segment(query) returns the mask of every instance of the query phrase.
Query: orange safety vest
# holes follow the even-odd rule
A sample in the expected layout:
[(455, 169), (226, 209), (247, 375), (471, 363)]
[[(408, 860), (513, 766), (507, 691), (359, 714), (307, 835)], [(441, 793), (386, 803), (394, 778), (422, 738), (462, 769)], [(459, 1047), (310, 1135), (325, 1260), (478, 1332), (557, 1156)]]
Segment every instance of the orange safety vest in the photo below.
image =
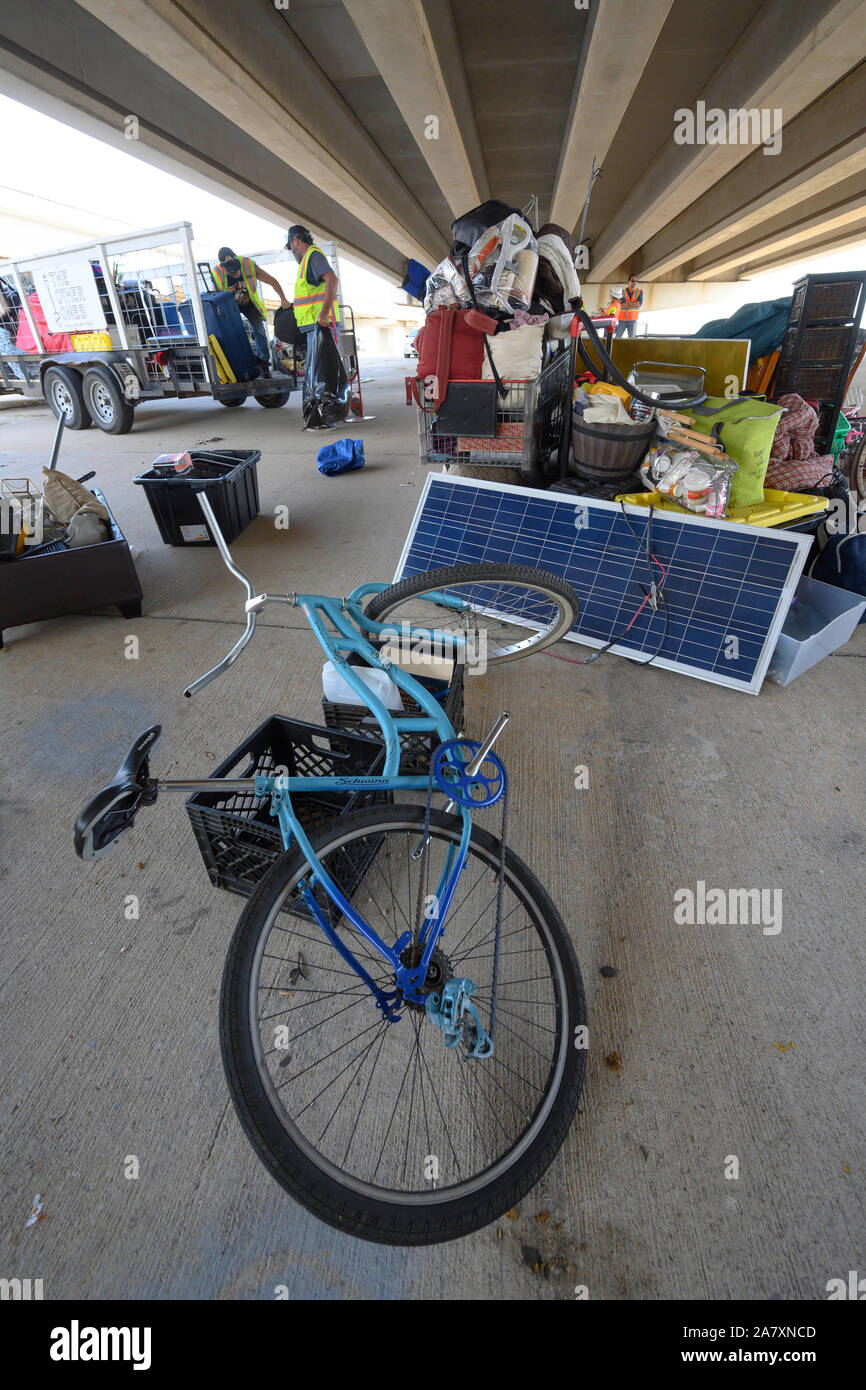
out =
[(618, 314), (618, 318), (620, 322), (636, 321), (638, 319), (640, 308), (637, 298), (642, 292), (639, 290), (634, 291), (634, 298), (628, 288), (626, 287), (623, 294), (622, 305)]
[[(253, 261), (248, 257), (239, 257), (242, 277), (251, 301), (262, 317), (266, 318), (266, 308), (257, 287), (257, 277)], [(214, 267), (213, 275), (219, 289), (224, 291), (229, 288), (228, 274), (223, 266), (219, 264)]]

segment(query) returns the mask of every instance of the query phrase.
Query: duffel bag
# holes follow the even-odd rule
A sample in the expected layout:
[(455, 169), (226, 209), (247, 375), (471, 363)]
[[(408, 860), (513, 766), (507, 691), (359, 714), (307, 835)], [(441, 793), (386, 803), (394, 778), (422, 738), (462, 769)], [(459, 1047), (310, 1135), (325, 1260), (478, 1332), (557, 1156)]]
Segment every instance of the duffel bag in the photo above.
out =
[[(817, 554), (805, 571), (810, 578), (847, 590), (852, 593), (866, 596), (866, 534), (855, 529), (849, 532), (833, 533), (828, 531), (826, 523), (822, 521), (816, 533)], [(866, 622), (866, 612), (859, 622)]]
[(427, 385), (426, 400), (422, 400), (417, 379), (413, 386), (413, 393), (418, 404), (424, 408), (438, 409), (446, 395), (449, 380), (480, 380), (484, 350), (485, 334), (494, 334), (498, 321), (476, 310), (442, 307), (430, 312), (414, 340), (418, 356), (417, 378)]

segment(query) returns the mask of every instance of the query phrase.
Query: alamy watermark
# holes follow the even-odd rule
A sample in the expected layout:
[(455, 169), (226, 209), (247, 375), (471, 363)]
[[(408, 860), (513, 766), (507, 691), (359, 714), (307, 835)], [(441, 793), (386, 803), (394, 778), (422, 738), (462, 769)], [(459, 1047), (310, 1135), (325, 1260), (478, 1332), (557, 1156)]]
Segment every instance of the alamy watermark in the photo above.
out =
[(674, 894), (674, 920), (677, 925), (750, 925), (761, 926), (764, 935), (778, 935), (782, 928), (782, 890), (761, 888), (707, 888), (705, 881), (698, 879), (695, 890), (685, 887), (677, 889)]
[(694, 110), (679, 107), (674, 113), (674, 142), (680, 145), (762, 145), (764, 155), (778, 155), (782, 148), (782, 110), (778, 108), (732, 108), (727, 110), (707, 106), (706, 102), (699, 100)]
[(465, 630), (453, 635), (461, 639), (459, 643), (450, 641), (446, 633), (433, 631), (428, 635), (421, 632), (405, 619), (400, 625), (399, 635), (395, 629), (381, 634), (387, 640), (390, 655), (397, 665), (404, 661), (411, 664), (441, 661), (464, 665), (468, 674), (485, 674), (487, 667), (487, 632), (485, 628), (473, 628), (467, 625)]

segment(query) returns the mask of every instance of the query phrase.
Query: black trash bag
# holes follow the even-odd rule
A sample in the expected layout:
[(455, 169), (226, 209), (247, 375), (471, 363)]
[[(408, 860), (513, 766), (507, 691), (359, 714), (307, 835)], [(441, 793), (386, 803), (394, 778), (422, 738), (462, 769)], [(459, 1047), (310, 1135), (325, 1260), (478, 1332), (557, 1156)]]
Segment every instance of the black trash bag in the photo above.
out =
[(332, 427), (347, 418), (350, 408), (350, 383), (332, 333), (317, 323), (314, 330), (307, 335), (308, 341), (303, 391), (303, 406), (304, 428)]
[(282, 343), (293, 346), (299, 341), (300, 333), (297, 324), (293, 305), (280, 307), (275, 313), (273, 323), (275, 335)]

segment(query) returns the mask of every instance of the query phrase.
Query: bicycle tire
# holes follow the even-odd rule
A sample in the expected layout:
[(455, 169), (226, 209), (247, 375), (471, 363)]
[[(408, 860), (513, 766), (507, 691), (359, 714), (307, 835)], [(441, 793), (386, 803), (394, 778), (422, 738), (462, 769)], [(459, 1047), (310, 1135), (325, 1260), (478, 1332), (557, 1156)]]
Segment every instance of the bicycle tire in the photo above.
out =
[[(557, 604), (557, 611), (547, 630), (530, 635), (515, 649), (500, 653), (487, 653), (487, 665), (502, 664), (545, 649), (566, 636), (577, 620), (580, 604), (578, 596), (567, 582), (555, 574), (527, 566), (493, 562), (478, 562), (438, 568), (407, 577), (377, 594), (366, 604), (365, 616), (373, 621), (387, 621), (388, 614), (408, 599), (444, 588), (478, 583), (488, 585), (498, 582), (533, 591), (547, 601)], [(432, 619), (429, 623), (419, 625), (434, 626)]]
[[(534, 929), (545, 936), (560, 978), (557, 1020), (555, 1086), (533, 1117), (540, 1115), (535, 1131), (507, 1166), (487, 1183), (475, 1178), (476, 1190), (448, 1197), (446, 1193), (393, 1192), (382, 1197), (363, 1192), (344, 1174), (337, 1175), (281, 1120), (261, 1073), (254, 1034), (261, 1020), (252, 1017), (253, 997), (261, 987), (256, 969), (280, 918), (280, 907), (308, 866), (299, 851), (289, 851), (275, 863), (257, 887), (241, 915), (229, 949), (223, 977), (220, 1012), (220, 1038), (225, 1071), (236, 1113), (255, 1152), (277, 1182), (309, 1211), (340, 1231), (377, 1243), (414, 1246), (448, 1241), (480, 1229), (514, 1206), (540, 1179), (562, 1146), (577, 1110), (586, 1064), (586, 1051), (574, 1031), (586, 1022), (585, 997), (578, 963), (563, 921), (543, 886), (515, 854), (506, 850), (506, 885), (534, 917)], [(343, 847), (362, 836), (395, 830), (415, 837), (424, 825), (424, 808), (419, 806), (371, 807), (329, 822), (312, 841), (324, 862), (330, 845)], [(476, 825), (472, 829), (470, 861), (499, 867), (500, 841)], [(432, 810), (429, 827), (446, 845), (459, 839), (460, 818)], [(429, 1028), (444, 1056), (437, 1030), (422, 1018), (420, 1026)], [(450, 1054), (462, 1069), (462, 1060)]]
[(852, 490), (860, 503), (866, 503), (866, 436), (854, 446), (848, 462), (847, 472), (850, 485)]

